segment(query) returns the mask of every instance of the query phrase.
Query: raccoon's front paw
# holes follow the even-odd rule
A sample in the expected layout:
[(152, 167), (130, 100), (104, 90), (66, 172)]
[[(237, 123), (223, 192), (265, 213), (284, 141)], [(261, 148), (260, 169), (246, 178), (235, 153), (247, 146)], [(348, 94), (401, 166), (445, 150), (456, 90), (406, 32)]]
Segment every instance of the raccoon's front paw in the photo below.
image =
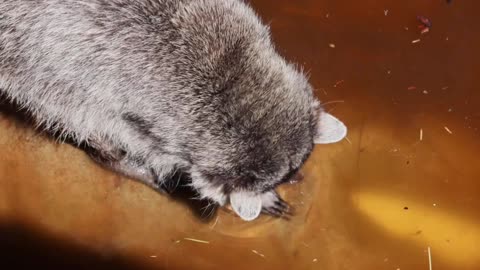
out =
[(261, 198), (262, 200), (262, 213), (275, 217), (289, 218), (292, 214), (293, 210), (288, 203), (283, 200), (278, 194), (278, 193), (274, 191), (270, 191), (263, 194)]

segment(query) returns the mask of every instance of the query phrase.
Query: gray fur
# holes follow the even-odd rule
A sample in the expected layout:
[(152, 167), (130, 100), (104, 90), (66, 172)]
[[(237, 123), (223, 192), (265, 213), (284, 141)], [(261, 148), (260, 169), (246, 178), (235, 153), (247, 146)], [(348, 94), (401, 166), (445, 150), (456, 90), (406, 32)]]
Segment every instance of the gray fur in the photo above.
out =
[(246, 3), (237, 0), (1, 0), (0, 5), (0, 91), (32, 113), (39, 124), (81, 142), (88, 143), (107, 156), (121, 150), (126, 154), (109, 161), (111, 168), (128, 175), (132, 175), (149, 184), (156, 183), (160, 185), (174, 170), (181, 169), (191, 174), (192, 185), (202, 196), (224, 205), (232, 192), (269, 193), (273, 201), (279, 199), (273, 190), (291, 171), (299, 168), (312, 150), (314, 138), (319, 132), (318, 114), (322, 113), (305, 76), (276, 53), (270, 38), (269, 30)]

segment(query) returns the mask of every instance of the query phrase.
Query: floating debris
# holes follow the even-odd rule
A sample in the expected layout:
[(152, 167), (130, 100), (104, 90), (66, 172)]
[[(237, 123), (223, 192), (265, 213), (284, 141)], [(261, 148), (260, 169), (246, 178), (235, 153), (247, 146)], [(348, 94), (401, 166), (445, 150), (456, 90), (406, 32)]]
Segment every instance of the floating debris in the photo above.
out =
[(413, 44), (417, 43), (421, 41), (420, 39), (415, 39), (417, 40), (412, 40), (412, 44)]
[(384, 9), (384, 15), (387, 16), (389, 11), (387, 8), (385, 11)]
[(418, 88), (415, 86), (410, 86), (406, 89), (409, 90), (415, 90)]
[(430, 30), (430, 28), (426, 28), (422, 29), (420, 33), (423, 34), (425, 34), (429, 32)]
[(442, 90), (446, 90), (450, 87), (449, 86), (446, 86), (442, 87)]
[(427, 90), (423, 90), (423, 94), (428, 94), (428, 91)]
[(429, 32), (431, 27), (432, 27), (432, 24), (430, 20), (424, 16), (417, 16), (417, 19), (420, 23), (421, 24), (417, 27), (422, 31), (419, 33), (424, 34), (425, 34)]
[(263, 258), (265, 258), (265, 255), (255, 250), (252, 250), (253, 253)]
[(449, 128), (445, 126), (444, 128), (449, 134), (453, 134), (453, 133)]
[(431, 253), (431, 249), (432, 248), (428, 247), (428, 254), (429, 266), (429, 270), (432, 270), (432, 262)]
[(420, 141), (423, 141), (423, 129), (420, 129), (420, 133), (419, 137)]
[(311, 261), (315, 263), (319, 261), (317, 260), (319, 259), (315, 258)]
[(329, 46), (331, 48), (336, 48), (336, 45), (332, 43), (330, 43)]
[(149, 257), (153, 258), (157, 258), (157, 255), (152, 255)]
[(432, 26), (432, 24), (430, 20), (424, 16), (419, 15), (418, 17), (417, 15), (417, 20), (422, 24), (419, 26), (422, 30), (424, 28), (431, 28)]
[(339, 80), (341, 81), (337, 81), (333, 86), (335, 88), (340, 85), (344, 83), (346, 81), (344, 80)]
[(193, 242), (205, 244), (209, 244), (211, 242), (203, 240), (202, 240), (191, 238), (185, 238), (183, 239), (189, 241)]
[(214, 229), (218, 222), (219, 218), (219, 217), (218, 215), (214, 223), (210, 228), (212, 231)]

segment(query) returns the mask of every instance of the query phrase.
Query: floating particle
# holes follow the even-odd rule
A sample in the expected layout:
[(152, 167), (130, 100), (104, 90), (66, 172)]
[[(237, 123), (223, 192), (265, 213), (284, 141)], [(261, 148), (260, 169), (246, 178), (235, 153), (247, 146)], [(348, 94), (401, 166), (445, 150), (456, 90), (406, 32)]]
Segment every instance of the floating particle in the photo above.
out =
[(430, 20), (424, 16), (419, 15), (418, 17), (417, 15), (417, 20), (421, 23), (420, 27), (423, 29), (424, 28), (431, 28), (432, 26), (432, 24)]
[(333, 87), (335, 88), (340, 85), (344, 83), (346, 81), (344, 80), (340, 80), (336, 82)]

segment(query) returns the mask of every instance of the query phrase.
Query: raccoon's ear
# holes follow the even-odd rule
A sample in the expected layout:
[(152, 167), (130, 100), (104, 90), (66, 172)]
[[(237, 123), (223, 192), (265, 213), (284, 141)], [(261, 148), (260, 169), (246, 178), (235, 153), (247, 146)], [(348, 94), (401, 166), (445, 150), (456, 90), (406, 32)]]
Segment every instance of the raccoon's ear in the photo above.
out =
[(347, 128), (342, 122), (332, 115), (326, 112), (320, 111), (318, 117), (317, 127), (316, 134), (314, 138), (314, 144), (329, 144), (338, 142), (345, 138), (347, 134)]
[(242, 191), (238, 191), (240, 192), (235, 192), (230, 195), (230, 201), (232, 208), (239, 217), (246, 221), (251, 221), (255, 219), (260, 215), (262, 207), (262, 201), (260, 196), (250, 192)]

